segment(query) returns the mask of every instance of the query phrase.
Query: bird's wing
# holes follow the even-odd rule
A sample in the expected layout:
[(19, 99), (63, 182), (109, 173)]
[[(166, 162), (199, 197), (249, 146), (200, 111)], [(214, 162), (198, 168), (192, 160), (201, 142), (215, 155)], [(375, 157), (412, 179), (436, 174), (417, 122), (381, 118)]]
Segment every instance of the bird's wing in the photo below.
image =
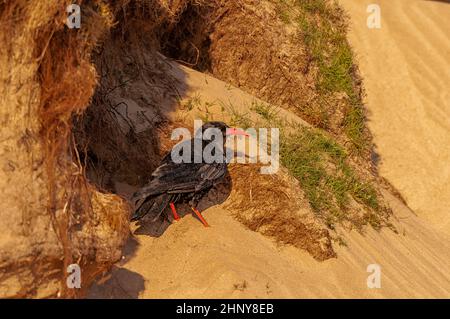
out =
[[(161, 161), (160, 165), (152, 174), (152, 180), (145, 186), (133, 195), (133, 202), (142, 204), (143, 200), (150, 196), (154, 196), (165, 193), (170, 194), (176, 194), (200, 191), (212, 186), (215, 179), (217, 179), (225, 175), (227, 168), (226, 163), (173, 163), (170, 152)], [(194, 150), (196, 144), (194, 139), (183, 142), (186, 145), (190, 143), (190, 147), (185, 150)], [(193, 156), (191, 153), (191, 161), (193, 161)], [(201, 145), (201, 141), (197, 144)]]
[(180, 163), (178, 164), (172, 162), (161, 165), (157, 168), (152, 175), (153, 177), (152, 181), (134, 194), (135, 200), (164, 193), (174, 194), (179, 193), (187, 193), (200, 191), (212, 186), (215, 180), (224, 176), (227, 168), (225, 163), (213, 163), (209, 164), (203, 163)]
[(199, 173), (201, 182), (196, 185), (196, 191), (200, 191), (207, 188), (211, 187), (217, 179), (224, 177), (227, 171), (227, 167), (226, 163), (212, 163), (210, 164), (203, 164), (201, 168), (198, 171), (198, 175)]
[(159, 174), (164, 173), (164, 175), (159, 175), (158, 178), (159, 182), (164, 184), (168, 193), (185, 193), (201, 191), (212, 186), (214, 181), (224, 176), (226, 172), (226, 163), (213, 163), (209, 164), (205, 163), (195, 163), (187, 164), (181, 163), (183, 164), (173, 164), (161, 169)]

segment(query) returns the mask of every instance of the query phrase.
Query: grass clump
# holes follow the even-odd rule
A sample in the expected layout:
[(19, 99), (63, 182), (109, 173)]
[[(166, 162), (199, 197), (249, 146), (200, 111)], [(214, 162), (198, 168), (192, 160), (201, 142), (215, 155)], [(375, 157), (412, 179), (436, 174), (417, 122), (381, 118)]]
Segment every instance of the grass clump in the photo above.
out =
[(276, 120), (278, 112), (269, 104), (264, 103), (260, 102), (254, 102), (251, 107), (250, 109), (256, 113), (260, 116), (266, 121), (272, 122)]
[[(385, 224), (388, 209), (381, 204), (381, 199), (371, 182), (364, 180), (348, 163), (348, 156), (344, 148), (331, 138), (316, 129), (302, 127), (293, 133), (282, 133), (280, 152), (281, 162), (300, 183), (312, 208), (326, 223), (332, 229), (337, 223), (348, 222), (358, 228), (368, 224), (378, 229)], [(359, 212), (358, 206), (365, 212)]]
[(367, 224), (378, 230), (384, 226), (393, 227), (388, 220), (390, 214), (390, 208), (385, 205), (381, 196), (375, 187), (368, 172), (357, 172), (356, 167), (351, 163), (346, 149), (334, 138), (322, 130), (299, 125), (280, 118), (276, 108), (269, 104), (263, 103), (255, 103), (251, 105), (250, 110), (258, 114), (261, 120), (256, 119), (252, 120), (249, 113), (239, 113), (232, 107), (227, 109), (232, 115), (231, 125), (237, 125), (241, 127), (276, 127), (280, 128), (280, 155), (281, 165), (287, 168), (290, 174), (298, 180), (312, 209), (317, 215), (329, 228), (334, 229), (337, 224), (345, 224), (360, 230)]
[(358, 76), (354, 62), (354, 56), (351, 48), (347, 40), (347, 19), (344, 13), (335, 0), (293, 0), (288, 2), (284, 0), (277, 0), (280, 16), (283, 21), (287, 21), (285, 16), (288, 8), (291, 8), (290, 20), (296, 23), (309, 55), (315, 78), (315, 85), (319, 95), (311, 105), (303, 106), (301, 111), (311, 124), (329, 131), (333, 131), (331, 118), (335, 116), (336, 107), (343, 104), (343, 115), (338, 134), (343, 133), (357, 151), (362, 154), (370, 148), (371, 142), (365, 126), (365, 118)]
[(368, 147), (367, 137), (365, 133), (365, 120), (362, 100), (356, 82), (355, 68), (353, 63), (354, 57), (350, 46), (346, 38), (347, 32), (347, 26), (344, 13), (336, 3), (326, 0), (303, 0), (295, 2), (302, 10), (299, 20), (299, 24), (304, 36), (305, 43), (311, 55), (312, 59), (318, 68), (316, 83), (318, 90), (333, 104), (333, 93), (345, 93), (346, 99), (346, 107), (344, 117), (344, 129), (345, 133), (357, 150), (362, 151)]

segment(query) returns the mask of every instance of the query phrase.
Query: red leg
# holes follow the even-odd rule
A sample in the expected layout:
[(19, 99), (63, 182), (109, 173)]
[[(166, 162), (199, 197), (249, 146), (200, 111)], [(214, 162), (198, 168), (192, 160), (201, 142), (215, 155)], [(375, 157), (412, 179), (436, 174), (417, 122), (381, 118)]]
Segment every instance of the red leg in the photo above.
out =
[(174, 203), (170, 203), (170, 206), (175, 220), (178, 221), (180, 218), (178, 214), (177, 213)]
[(192, 207), (191, 207), (193, 211), (201, 221), (205, 227), (209, 227), (209, 225), (198, 210)]

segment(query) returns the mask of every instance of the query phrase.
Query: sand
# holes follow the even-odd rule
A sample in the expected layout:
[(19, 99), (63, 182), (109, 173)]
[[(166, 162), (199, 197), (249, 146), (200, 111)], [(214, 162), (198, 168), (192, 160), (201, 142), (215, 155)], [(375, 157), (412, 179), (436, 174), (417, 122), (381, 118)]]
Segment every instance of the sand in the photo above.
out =
[(381, 29), (368, 29), (366, 23), (367, 15), (366, 11), (368, 4), (375, 2), (370, 0), (339, 0), (352, 18), (349, 39), (356, 52), (367, 93), (366, 103), (369, 110), (369, 127), (374, 136), (374, 141), (381, 159), (379, 166), (381, 175), (385, 177), (399, 190), (413, 211), (436, 227), (450, 234), (450, 95), (449, 91), (450, 75), (450, 3), (430, 1), (397, 0), (393, 1), (383, 0), (375, 1), (381, 6)]
[[(353, 232), (343, 234), (347, 245), (336, 247), (338, 258), (319, 263), (305, 252), (290, 246), (280, 246), (270, 239), (258, 233), (250, 231), (232, 217), (230, 213), (221, 206), (214, 206), (204, 211), (204, 216), (212, 227), (205, 229), (200, 222), (189, 215), (171, 226), (159, 237), (153, 237), (143, 234), (135, 234), (128, 242), (123, 259), (103, 281), (92, 288), (88, 297), (93, 298), (254, 298), (341, 298), (349, 297), (360, 298), (404, 298), (408, 297), (423, 298), (445, 298), (450, 296), (450, 274), (447, 269), (450, 264), (450, 241), (447, 235), (434, 229), (393, 196), (386, 194), (394, 213), (393, 221), (400, 234), (387, 229), (377, 232), (369, 228), (364, 235)], [(185, 86), (186, 98), (200, 95), (217, 103), (231, 100), (243, 110), (253, 98), (237, 89), (211, 77), (183, 67), (177, 67), (173, 72), (179, 72)], [(381, 268), (381, 288), (369, 289), (367, 285), (367, 267), (371, 264), (378, 264)]]
[[(422, 221), (396, 200), (392, 199), (396, 206), (395, 214), (403, 220), (397, 224), (402, 233), (397, 235), (387, 229), (378, 233), (370, 229), (364, 236), (354, 233), (346, 235), (348, 246), (337, 248), (338, 258), (319, 263), (306, 253), (291, 247), (279, 247), (272, 241), (258, 233), (250, 231), (232, 218), (227, 211), (217, 207), (205, 211), (204, 215), (212, 227), (205, 229), (198, 220), (188, 216), (172, 226), (158, 239), (143, 235), (131, 239), (127, 246), (127, 256), (114, 270), (104, 283), (93, 288), (89, 297), (94, 298), (259, 298), (443, 298), (450, 296), (450, 275), (448, 271), (450, 246), (448, 239), (435, 233)], [(381, 289), (368, 289), (367, 284), (368, 264), (378, 264), (381, 268)]]

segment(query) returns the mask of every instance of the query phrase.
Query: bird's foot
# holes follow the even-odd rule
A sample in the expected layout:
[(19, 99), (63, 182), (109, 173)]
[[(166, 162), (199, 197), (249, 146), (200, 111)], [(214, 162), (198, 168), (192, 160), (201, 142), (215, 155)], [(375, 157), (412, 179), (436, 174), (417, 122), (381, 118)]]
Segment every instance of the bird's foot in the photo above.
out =
[(194, 212), (201, 221), (205, 227), (209, 227), (209, 225), (198, 210), (192, 207), (191, 207), (193, 212)]

